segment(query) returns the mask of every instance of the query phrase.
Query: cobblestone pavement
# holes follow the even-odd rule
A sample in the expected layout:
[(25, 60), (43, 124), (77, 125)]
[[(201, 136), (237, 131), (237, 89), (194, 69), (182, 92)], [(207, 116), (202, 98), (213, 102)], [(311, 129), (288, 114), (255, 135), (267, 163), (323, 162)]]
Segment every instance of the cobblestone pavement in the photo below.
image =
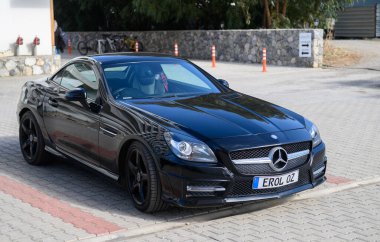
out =
[[(128, 239), (128, 241), (282, 241), (286, 240), (297, 241), (380, 241), (380, 197), (378, 194), (380, 190), (380, 185), (376, 184), (353, 190), (338, 193), (316, 199), (312, 199), (297, 201), (291, 201), (281, 205), (257, 211), (196, 224), (191, 224), (187, 226), (180, 228), (168, 230), (149, 235)], [(112, 241), (123, 241), (122, 237)]]
[[(28, 166), (23, 160), (19, 150), (15, 109), (21, 85), (29, 78), (0, 78), (0, 176), (4, 181), (0, 185), (0, 241), (60, 240), (59, 241), (89, 238), (111, 232), (123, 234), (118, 229), (130, 231), (172, 221), (177, 221), (218, 210), (171, 208), (167, 211), (151, 215), (143, 214), (134, 209), (130, 199), (125, 190), (117, 186), (110, 180), (77, 164), (57, 159), (52, 165), (41, 167)], [(210, 62), (197, 62), (200, 66), (204, 67), (217, 77), (228, 80), (233, 89), (267, 100), (288, 108), (306, 116), (317, 124), (328, 147), (328, 174), (330, 179), (318, 190), (337, 187), (345, 183), (379, 176), (380, 172), (380, 124), (380, 72), (361, 69), (345, 69), (333, 70), (274, 67), (268, 66), (268, 73), (261, 73), (260, 66), (218, 63), (215, 69), (210, 68)], [(320, 230), (326, 238), (341, 240), (352, 239), (379, 240), (379, 186), (375, 184), (315, 199), (285, 202), (281, 205), (262, 210), (199, 224), (167, 231), (136, 239), (157, 240), (162, 237), (183, 240), (181, 237), (193, 240), (250, 240), (262, 238), (268, 240), (284, 240), (295, 236), (301, 240), (322, 240)], [(9, 195), (9, 190), (1, 189), (2, 184), (12, 184), (26, 190), (34, 189), (33, 197), (45, 201), (43, 206), (30, 206), (35, 202), (20, 194)], [(93, 222), (95, 227), (111, 223), (115, 226), (110, 229), (93, 231), (85, 223), (77, 223), (71, 218), (76, 215), (80, 220)], [(63, 214), (53, 210), (54, 204), (64, 207), (67, 213)]]

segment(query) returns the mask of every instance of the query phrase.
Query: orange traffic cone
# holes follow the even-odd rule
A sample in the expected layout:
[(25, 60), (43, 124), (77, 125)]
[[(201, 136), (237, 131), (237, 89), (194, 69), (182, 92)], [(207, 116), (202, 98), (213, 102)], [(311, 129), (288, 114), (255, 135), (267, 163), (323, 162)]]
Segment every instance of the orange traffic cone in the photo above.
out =
[(136, 41), (135, 46), (135, 52), (139, 52), (139, 45), (138, 41)]
[(68, 40), (68, 55), (71, 56), (72, 54), (72, 45), (70, 37)]
[(262, 72), (266, 72), (266, 48), (263, 48), (263, 52), (262, 63)]
[(216, 50), (215, 45), (212, 45), (212, 67), (215, 68), (216, 66)]
[(175, 43), (174, 48), (174, 54), (175, 56), (179, 56), (178, 45), (179, 44)]

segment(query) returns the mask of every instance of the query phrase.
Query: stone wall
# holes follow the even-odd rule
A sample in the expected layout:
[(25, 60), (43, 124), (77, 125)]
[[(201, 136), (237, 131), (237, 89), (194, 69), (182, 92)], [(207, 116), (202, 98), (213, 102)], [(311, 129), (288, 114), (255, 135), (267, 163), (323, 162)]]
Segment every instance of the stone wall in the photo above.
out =
[(56, 71), (60, 66), (60, 56), (52, 56), (26, 56), (8, 57), (4, 57), (0, 58), (0, 77), (13, 76), (19, 76), (23, 75), (27, 76), (34, 75), (46, 74), (50, 74)]
[[(251, 63), (261, 63), (262, 57), (262, 48), (267, 48), (267, 63), (276, 65), (287, 66), (312, 67), (319, 67), (322, 65), (323, 51), (323, 30), (319, 29), (270, 29), (266, 30), (208, 30), (186, 31), (155, 31), (133, 32), (68, 32), (73, 44), (73, 48), (76, 48), (78, 42), (86, 38), (91, 39), (100, 39), (103, 33), (120, 34), (131, 36), (137, 36), (144, 46), (144, 51), (155, 52), (172, 52), (174, 43), (178, 42), (180, 55), (187, 58), (208, 60), (211, 59), (211, 45), (216, 44), (217, 60), (225, 61)], [(299, 32), (312, 33), (312, 53), (311, 57), (299, 57)]]

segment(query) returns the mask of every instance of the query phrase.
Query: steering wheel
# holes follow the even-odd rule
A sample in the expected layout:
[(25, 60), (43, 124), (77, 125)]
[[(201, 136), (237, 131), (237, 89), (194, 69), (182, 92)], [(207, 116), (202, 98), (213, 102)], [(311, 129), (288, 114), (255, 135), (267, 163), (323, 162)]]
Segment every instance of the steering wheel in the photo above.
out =
[(119, 88), (116, 90), (112, 92), (112, 94), (116, 100), (117, 99), (119, 98), (121, 93), (126, 89), (124, 86), (123, 88)]

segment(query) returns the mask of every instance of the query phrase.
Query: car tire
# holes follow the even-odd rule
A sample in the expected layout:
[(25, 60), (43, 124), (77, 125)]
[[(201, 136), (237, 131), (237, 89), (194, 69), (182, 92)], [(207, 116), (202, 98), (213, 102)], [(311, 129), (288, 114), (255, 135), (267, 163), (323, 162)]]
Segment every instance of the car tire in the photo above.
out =
[(167, 204), (161, 199), (162, 187), (153, 156), (147, 148), (141, 142), (133, 142), (130, 146), (127, 153), (125, 162), (126, 162), (125, 168), (127, 183), (127, 187), (135, 207), (142, 212), (151, 213), (161, 211), (167, 208)]
[(80, 41), (77, 46), (77, 49), (80, 54), (85, 56), (86, 55), (88, 54), (88, 50), (87, 43), (83, 41)]
[(44, 165), (48, 163), (52, 158), (50, 154), (45, 150), (45, 146), (44, 139), (39, 126), (34, 116), (31, 111), (27, 111), (27, 112), (23, 114), (20, 120), (19, 131), (19, 138), (20, 148), (23, 156), (26, 162), (31, 165)]

